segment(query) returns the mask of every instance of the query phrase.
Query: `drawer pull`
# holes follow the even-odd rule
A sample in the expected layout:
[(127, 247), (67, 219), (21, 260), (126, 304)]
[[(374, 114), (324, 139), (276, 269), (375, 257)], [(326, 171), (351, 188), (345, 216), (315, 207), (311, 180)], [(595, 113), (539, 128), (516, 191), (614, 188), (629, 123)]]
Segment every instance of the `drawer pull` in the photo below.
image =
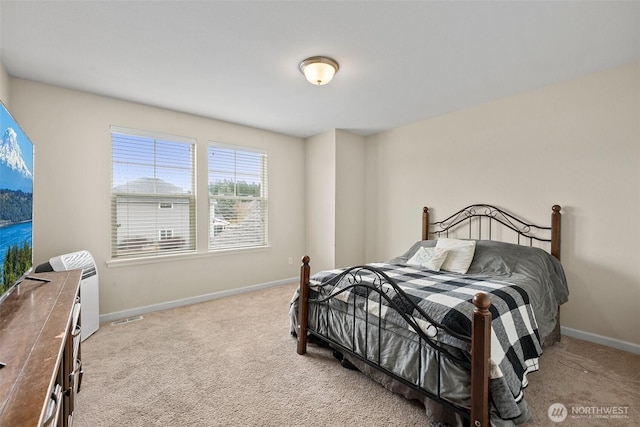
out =
[(76, 325), (75, 329), (73, 330), (72, 335), (73, 337), (77, 337), (81, 332), (81, 327), (80, 325)]
[(47, 427), (52, 425), (56, 425), (60, 413), (59, 409), (59, 405), (61, 401), (62, 397), (62, 387), (58, 384), (56, 384), (47, 407), (45, 420), (42, 427)]

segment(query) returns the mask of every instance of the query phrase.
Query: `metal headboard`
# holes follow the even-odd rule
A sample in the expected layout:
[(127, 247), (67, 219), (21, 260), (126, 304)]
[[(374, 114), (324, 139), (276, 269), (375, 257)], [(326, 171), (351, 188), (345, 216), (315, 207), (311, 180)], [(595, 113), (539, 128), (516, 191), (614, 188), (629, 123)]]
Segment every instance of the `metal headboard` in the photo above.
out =
[[(551, 246), (550, 254), (560, 259), (560, 230), (561, 208), (558, 204), (552, 207), (551, 226), (542, 226), (528, 223), (503, 209), (487, 204), (473, 204), (460, 210), (443, 220), (435, 222), (429, 222), (429, 207), (423, 207), (423, 229), (422, 236), (423, 240), (440, 237), (448, 237), (450, 232), (459, 231), (467, 223), (469, 233), (465, 238), (483, 240), (493, 240), (493, 223), (496, 222), (516, 233), (517, 237), (517, 244), (528, 244), (532, 246), (534, 240), (540, 242), (549, 242)], [(488, 218), (483, 223), (482, 218)]]

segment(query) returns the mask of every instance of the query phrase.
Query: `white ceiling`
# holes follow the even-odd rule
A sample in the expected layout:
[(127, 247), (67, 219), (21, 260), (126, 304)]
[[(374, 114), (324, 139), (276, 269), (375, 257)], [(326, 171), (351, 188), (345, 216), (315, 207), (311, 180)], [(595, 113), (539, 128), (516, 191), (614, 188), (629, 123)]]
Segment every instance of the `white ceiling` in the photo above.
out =
[[(570, 2), (285, 1), (18, 1), (0, 0), (0, 59), (8, 75), (304, 137), (315, 135), (336, 127), (366, 135), (630, 62), (640, 60), (640, 1)], [(313, 55), (328, 55), (340, 62), (340, 70), (331, 84), (320, 87), (309, 85), (298, 70), (299, 61)]]

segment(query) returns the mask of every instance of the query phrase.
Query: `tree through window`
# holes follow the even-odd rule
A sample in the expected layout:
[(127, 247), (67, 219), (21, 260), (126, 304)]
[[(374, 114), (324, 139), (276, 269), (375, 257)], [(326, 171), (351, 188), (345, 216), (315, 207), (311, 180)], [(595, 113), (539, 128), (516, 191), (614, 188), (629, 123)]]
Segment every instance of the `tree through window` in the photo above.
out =
[(244, 147), (238, 147), (226, 144), (210, 142), (208, 149), (209, 215), (210, 222), (209, 241), (209, 250), (215, 250), (264, 246), (268, 245), (267, 153), (259, 151)]

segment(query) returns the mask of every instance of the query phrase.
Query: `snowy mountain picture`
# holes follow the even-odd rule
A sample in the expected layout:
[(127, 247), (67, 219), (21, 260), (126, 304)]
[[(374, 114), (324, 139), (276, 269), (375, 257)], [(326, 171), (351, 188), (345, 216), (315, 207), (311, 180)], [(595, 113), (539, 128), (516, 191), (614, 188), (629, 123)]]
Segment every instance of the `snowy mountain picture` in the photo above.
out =
[(0, 258), (0, 301), (5, 298), (20, 280), (22, 276), (28, 272), (32, 264), (33, 176), (33, 159), (34, 149), (32, 143), (18, 124), (9, 113), (0, 101)]
[[(13, 125), (11, 116), (3, 115), (1, 133), (2, 131), (2, 139), (0, 143), (0, 189), (18, 190), (28, 193), (32, 193), (33, 189), (33, 177), (30, 166), (32, 164), (32, 147), (31, 143), (22, 132), (19, 127)], [(24, 146), (27, 156), (31, 156), (25, 158), (22, 147)]]

